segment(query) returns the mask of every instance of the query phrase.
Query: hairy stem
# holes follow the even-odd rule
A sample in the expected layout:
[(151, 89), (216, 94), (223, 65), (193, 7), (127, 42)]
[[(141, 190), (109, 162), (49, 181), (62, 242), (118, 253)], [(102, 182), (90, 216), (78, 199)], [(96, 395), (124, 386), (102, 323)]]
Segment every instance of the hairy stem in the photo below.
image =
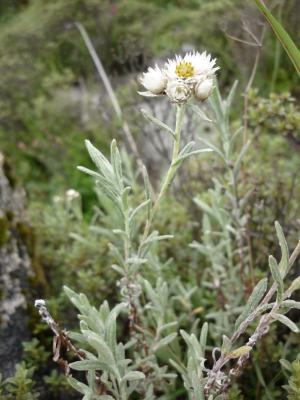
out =
[(156, 214), (160, 204), (162, 198), (163, 198), (172, 182), (178, 168), (177, 160), (180, 149), (180, 142), (182, 126), (185, 109), (185, 105), (177, 105), (176, 122), (175, 131), (175, 135), (173, 145), (172, 158), (170, 166), (165, 176), (159, 193), (157, 197), (153, 207), (150, 213), (150, 215), (146, 223), (141, 244), (141, 246), (148, 236), (152, 225), (153, 220)]

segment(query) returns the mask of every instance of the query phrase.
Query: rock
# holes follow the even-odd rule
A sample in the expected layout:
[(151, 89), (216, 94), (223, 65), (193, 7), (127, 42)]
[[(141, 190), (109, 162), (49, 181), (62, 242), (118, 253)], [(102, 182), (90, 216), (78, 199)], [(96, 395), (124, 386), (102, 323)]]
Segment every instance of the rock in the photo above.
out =
[(30, 260), (25, 246), (22, 242), (18, 233), (17, 223), (23, 219), (25, 192), (20, 189), (13, 189), (11, 184), (4, 171), (5, 163), (3, 155), (0, 152), (0, 361), (0, 372), (5, 378), (14, 374), (15, 364), (21, 360), (22, 354), (22, 342), (29, 339), (30, 335), (28, 327), (27, 304), (24, 293), (28, 287), (28, 278), (31, 272)]

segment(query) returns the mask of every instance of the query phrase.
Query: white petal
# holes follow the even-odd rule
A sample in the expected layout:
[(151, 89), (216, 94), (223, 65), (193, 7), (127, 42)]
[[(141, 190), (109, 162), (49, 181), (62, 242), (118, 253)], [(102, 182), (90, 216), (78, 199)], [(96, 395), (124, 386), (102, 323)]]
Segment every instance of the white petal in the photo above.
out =
[(160, 95), (156, 95), (149, 91), (138, 91), (137, 93), (141, 95), (141, 96), (148, 97), (157, 97)]
[[(199, 77), (199, 75), (210, 77), (212, 77), (219, 68), (216, 65), (216, 59), (212, 59), (211, 55), (205, 51), (201, 53), (195, 51), (186, 53), (184, 57), (176, 55), (174, 59), (168, 61), (165, 65), (165, 69), (167, 77), (172, 80), (178, 78), (176, 71), (176, 67), (179, 63), (183, 61), (190, 62), (194, 68), (195, 71), (194, 74), (195, 77)], [(191, 77), (186, 79), (193, 78)]]

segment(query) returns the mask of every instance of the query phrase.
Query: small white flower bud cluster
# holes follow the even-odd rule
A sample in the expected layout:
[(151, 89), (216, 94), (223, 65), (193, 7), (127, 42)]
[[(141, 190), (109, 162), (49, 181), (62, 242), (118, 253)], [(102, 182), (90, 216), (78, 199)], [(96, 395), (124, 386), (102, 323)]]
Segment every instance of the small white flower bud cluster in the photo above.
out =
[(148, 90), (145, 92), (139, 92), (141, 95), (151, 97), (162, 95), (167, 95), (170, 101), (175, 103), (182, 104), (188, 101), (189, 98), (193, 96), (200, 101), (206, 100), (211, 94), (213, 90), (215, 73), (220, 67), (215, 66), (216, 60), (206, 53), (192, 52), (187, 54), (183, 57), (177, 55), (173, 60), (169, 60), (161, 69), (156, 64), (155, 68), (149, 67), (147, 72), (144, 73), (140, 80), (141, 84)]
[(66, 199), (70, 201), (72, 201), (80, 197), (80, 193), (77, 191), (73, 189), (68, 189), (65, 193)]
[(59, 205), (67, 204), (67, 205), (71, 203), (75, 200), (79, 198), (80, 198), (80, 193), (72, 188), (67, 190), (66, 191), (63, 196), (59, 196), (57, 195), (53, 197), (53, 203)]

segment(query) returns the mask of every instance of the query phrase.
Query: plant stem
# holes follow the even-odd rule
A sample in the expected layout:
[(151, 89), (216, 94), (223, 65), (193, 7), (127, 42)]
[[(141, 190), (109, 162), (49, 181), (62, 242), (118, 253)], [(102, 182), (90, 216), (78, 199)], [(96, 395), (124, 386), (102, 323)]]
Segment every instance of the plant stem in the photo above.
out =
[(145, 241), (149, 234), (152, 223), (160, 204), (161, 200), (166, 193), (173, 180), (179, 165), (177, 164), (177, 160), (180, 149), (180, 142), (182, 126), (185, 109), (185, 105), (177, 105), (176, 119), (175, 134), (173, 145), (172, 158), (170, 166), (165, 176), (159, 193), (157, 197), (153, 207), (150, 213), (150, 215), (146, 223), (141, 244)]

